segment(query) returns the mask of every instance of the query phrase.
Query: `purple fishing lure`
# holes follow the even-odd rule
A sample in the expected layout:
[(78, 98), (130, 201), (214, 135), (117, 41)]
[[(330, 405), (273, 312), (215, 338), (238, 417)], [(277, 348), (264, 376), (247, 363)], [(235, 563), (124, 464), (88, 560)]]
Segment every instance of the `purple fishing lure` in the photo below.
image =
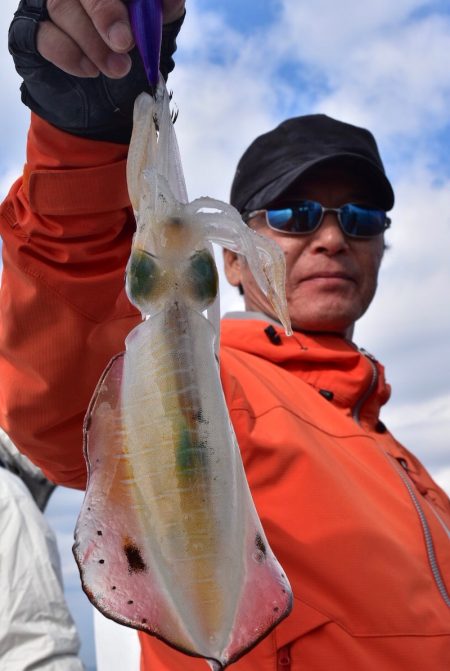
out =
[(131, 25), (136, 44), (142, 59), (148, 80), (152, 88), (156, 88), (159, 75), (159, 63), (162, 33), (162, 0), (129, 0), (128, 7)]

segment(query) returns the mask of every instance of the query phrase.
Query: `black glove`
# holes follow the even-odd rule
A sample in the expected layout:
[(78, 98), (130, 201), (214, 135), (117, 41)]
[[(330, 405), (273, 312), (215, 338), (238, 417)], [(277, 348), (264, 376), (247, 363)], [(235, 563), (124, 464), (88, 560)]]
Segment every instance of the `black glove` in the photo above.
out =
[[(111, 79), (102, 74), (95, 78), (82, 78), (67, 74), (42, 57), (36, 49), (36, 36), (39, 22), (49, 19), (46, 7), (46, 0), (21, 0), (9, 30), (9, 50), (13, 57), (16, 69), (23, 80), (21, 87), (22, 100), (33, 112), (60, 129), (72, 134), (92, 139), (128, 144), (131, 136), (134, 100), (141, 91), (150, 91), (141, 58), (136, 48), (131, 51), (132, 66), (129, 73), (121, 79)], [(176, 49), (176, 38), (184, 20), (184, 16), (174, 22), (163, 26), (160, 65), (160, 70), (165, 80), (174, 67), (173, 54)]]

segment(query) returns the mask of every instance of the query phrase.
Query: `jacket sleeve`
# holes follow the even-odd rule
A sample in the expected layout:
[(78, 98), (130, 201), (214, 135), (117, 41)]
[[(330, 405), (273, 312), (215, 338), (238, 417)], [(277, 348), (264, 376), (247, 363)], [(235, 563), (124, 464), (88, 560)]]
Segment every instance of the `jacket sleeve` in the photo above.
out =
[(64, 597), (60, 561), (55, 537), (46, 520), (37, 507), (23, 482), (13, 474), (0, 467), (0, 585), (2, 597), (0, 604), (0, 664), (2, 671), (15, 671), (33, 668), (48, 671), (83, 671), (84, 667), (78, 655), (80, 644), (76, 629)]
[(82, 422), (88, 403), (103, 369), (113, 355), (123, 350), (125, 336), (140, 318), (124, 294), (124, 271), (135, 226), (128, 198), (125, 173), (127, 146), (76, 137), (59, 130), (33, 114), (24, 174), (13, 186), (0, 209), (0, 227), (3, 240), (3, 271), (0, 302), (0, 424), (22, 452), (41, 468), (49, 479), (59, 484), (79, 488), (85, 487), (86, 472), (82, 450)]

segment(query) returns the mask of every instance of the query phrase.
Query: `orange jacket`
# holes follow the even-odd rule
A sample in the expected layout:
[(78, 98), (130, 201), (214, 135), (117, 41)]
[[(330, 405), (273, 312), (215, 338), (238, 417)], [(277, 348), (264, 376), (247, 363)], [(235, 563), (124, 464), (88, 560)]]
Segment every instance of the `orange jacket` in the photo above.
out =
[[(266, 321), (228, 319), (222, 323), (222, 364), (224, 389), (255, 502), (272, 547), (289, 576), (295, 596), (293, 613), (252, 651), (233, 666), (238, 671), (288, 670), (295, 671), (424, 671), (447, 671), (450, 667), (450, 502), (417, 460), (398, 444), (378, 419), (379, 408), (390, 396), (380, 367), (340, 337), (296, 335), (277, 346), (265, 334)], [(123, 296), (123, 273), (133, 228), (124, 181), (124, 147), (72, 138), (34, 117), (30, 135), (25, 179), (16, 183), (0, 211), (4, 250), (4, 276), (0, 298), (1, 423), (18, 445), (56, 481), (78, 487), (84, 486), (85, 470), (81, 452), (81, 421), (95, 383), (109, 358), (123, 347), (123, 338), (139, 318)], [(148, 636), (141, 635), (145, 671), (193, 671), (207, 668), (205, 662), (181, 655)]]
[(124, 348), (124, 337), (140, 318), (124, 294), (124, 269), (130, 250), (130, 240), (135, 228), (125, 181), (126, 146), (77, 138), (58, 130), (32, 114), (24, 176), (15, 183), (0, 209), (0, 230), (3, 241), (3, 278), (0, 296), (0, 424), (19, 448), (38, 465), (51, 480), (63, 485), (83, 489), (86, 481), (86, 470), (81, 451), (81, 430), (83, 417), (95, 384), (111, 356)]
[[(268, 321), (227, 319), (222, 322), (222, 364), (224, 389), (255, 503), (270, 544), (290, 579), (295, 598), (293, 613), (253, 650), (231, 667), (237, 671), (283, 671), (289, 656), (291, 671), (445, 671), (450, 668), (450, 503), (445, 493), (437, 487), (420, 463), (392, 437), (378, 418), (379, 408), (390, 397), (381, 366), (359, 352), (353, 344), (333, 335), (308, 336), (297, 333), (289, 339), (277, 328), (282, 344), (273, 344), (265, 333)], [(145, 668), (154, 671), (190, 671), (206, 669), (204, 662), (190, 661), (150, 638), (142, 636)], [(432, 537), (433, 551), (427, 546), (424, 533)], [(438, 572), (434, 578), (431, 564), (435, 561)]]

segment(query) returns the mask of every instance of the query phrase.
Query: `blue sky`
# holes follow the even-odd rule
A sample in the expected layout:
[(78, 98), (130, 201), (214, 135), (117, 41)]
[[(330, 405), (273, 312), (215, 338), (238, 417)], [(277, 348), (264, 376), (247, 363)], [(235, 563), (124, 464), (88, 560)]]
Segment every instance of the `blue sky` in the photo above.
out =
[[(402, 442), (419, 455), (441, 484), (450, 491), (450, 375), (450, 311), (448, 307), (450, 280), (450, 67), (450, 5), (447, 0), (382, 0), (366, 3), (355, 0), (301, 2), (297, 0), (215, 0), (188, 0), (188, 16), (178, 41), (177, 68), (170, 81), (180, 113), (176, 127), (191, 199), (203, 195), (227, 199), (235, 164), (249, 142), (289, 116), (319, 111), (371, 129), (377, 138), (388, 174), (396, 190), (396, 205), (392, 213), (393, 224), (387, 238), (390, 248), (383, 263), (378, 292), (370, 311), (357, 326), (355, 340), (385, 363), (394, 394), (382, 418)], [(16, 2), (6, 0), (0, 23), (3, 44), (0, 54), (2, 80), (0, 191), (3, 195), (23, 164), (28, 112), (19, 104), (18, 82), (6, 50), (6, 29)], [(51, 505), (50, 518), (59, 531), (70, 604), (80, 624), (86, 658), (92, 662), (91, 614), (77, 587), (77, 573), (68, 551), (79, 495), (59, 491)], [(241, 307), (237, 293), (222, 283), (222, 303), (225, 310)]]

